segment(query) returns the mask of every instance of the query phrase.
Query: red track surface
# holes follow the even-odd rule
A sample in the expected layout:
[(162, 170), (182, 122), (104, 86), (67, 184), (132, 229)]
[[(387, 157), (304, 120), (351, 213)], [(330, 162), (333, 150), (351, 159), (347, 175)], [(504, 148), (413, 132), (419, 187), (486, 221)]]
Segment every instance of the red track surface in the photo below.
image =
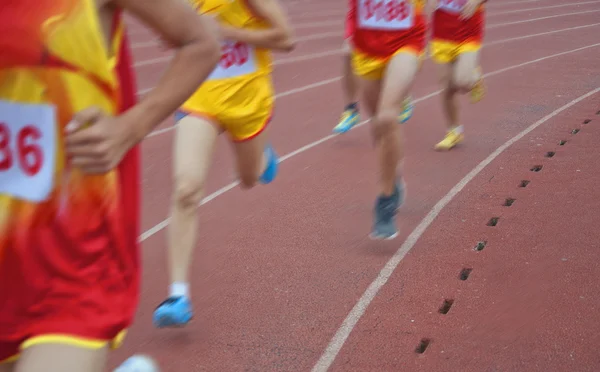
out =
[[(367, 129), (362, 127), (296, 154), (281, 165), (281, 174), (274, 184), (247, 192), (234, 188), (199, 208), (201, 239), (194, 262), (193, 298), (197, 312), (193, 324), (182, 330), (155, 330), (150, 322), (153, 309), (166, 296), (165, 227), (170, 191), (172, 121), (144, 142), (144, 266), (143, 293), (138, 317), (124, 348), (113, 353), (111, 368), (133, 353), (147, 353), (157, 358), (164, 371), (311, 371), (333, 339), (333, 347), (323, 361), (337, 371), (600, 371), (598, 310), (600, 239), (596, 227), (600, 209), (600, 164), (595, 160), (600, 133), (600, 93), (590, 95), (559, 112), (554, 111), (600, 87), (600, 1), (491, 1), (483, 59), (488, 95), (479, 105), (464, 105), (465, 145), (445, 154), (430, 149), (444, 133), (434, 64), (427, 62), (412, 93), (419, 99), (413, 119), (404, 127), (407, 141), (406, 177), (410, 195), (400, 214), (401, 234), (395, 241), (382, 243), (368, 240), (376, 178), (375, 159)], [(279, 57), (274, 79), (280, 96), (270, 134), (279, 154), (288, 154), (329, 136), (342, 107), (338, 56), (346, 0), (286, 1), (298, 35), (306, 39), (293, 54)], [(153, 37), (132, 20), (131, 29), (140, 91), (153, 87), (166, 63), (147, 62), (167, 55), (149, 44)], [(217, 151), (207, 190), (214, 193), (233, 181), (230, 150), (223, 142)], [(478, 166), (480, 170), (459, 192), (453, 192), (438, 216), (425, 226), (422, 221), (449, 191)], [(499, 154), (484, 168), (482, 162), (495, 150), (536, 122), (540, 125)], [(381, 271), (391, 257), (403, 258), (387, 282), (381, 280)], [(350, 312), (348, 326), (349, 338), (333, 338)], [(376, 290), (372, 303), (361, 297), (373, 282)], [(424, 337), (432, 341), (422, 355), (414, 351)], [(447, 315), (437, 311), (446, 298), (454, 301)], [(467, 281), (458, 280), (462, 268), (473, 269)], [(491, 217), (501, 217), (496, 227), (485, 226)], [(488, 241), (482, 252), (472, 249), (480, 241)], [(507, 197), (517, 199), (511, 207), (501, 206)], [(517, 187), (523, 179), (531, 181), (525, 189)], [(544, 165), (540, 172), (529, 171), (535, 165)]]

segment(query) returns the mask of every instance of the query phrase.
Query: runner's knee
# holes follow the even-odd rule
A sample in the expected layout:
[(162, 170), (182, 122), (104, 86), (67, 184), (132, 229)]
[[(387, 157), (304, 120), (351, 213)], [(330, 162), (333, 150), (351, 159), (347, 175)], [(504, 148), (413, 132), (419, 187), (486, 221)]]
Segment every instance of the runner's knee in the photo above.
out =
[(460, 71), (455, 74), (452, 84), (456, 89), (466, 91), (470, 90), (476, 83), (476, 79), (474, 74), (470, 71), (466, 72)]
[(185, 209), (194, 208), (194, 210), (201, 201), (203, 193), (204, 185), (202, 181), (188, 177), (177, 177), (175, 184), (175, 188), (173, 196), (176, 204), (180, 207)]
[(398, 118), (399, 113), (395, 110), (391, 109), (384, 109), (377, 113), (372, 127), (373, 129), (373, 133), (376, 139), (379, 139), (390, 133), (393, 133), (397, 124)]

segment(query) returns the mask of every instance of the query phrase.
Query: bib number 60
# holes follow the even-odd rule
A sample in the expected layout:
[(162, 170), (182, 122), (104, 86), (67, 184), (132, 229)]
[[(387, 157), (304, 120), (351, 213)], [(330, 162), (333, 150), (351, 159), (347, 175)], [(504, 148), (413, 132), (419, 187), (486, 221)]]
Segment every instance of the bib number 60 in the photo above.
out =
[(37, 143), (41, 138), (42, 134), (38, 128), (32, 125), (23, 126), (17, 133), (12, 133), (8, 125), (4, 122), (0, 122), (0, 172), (7, 171), (13, 167), (18, 166), (24, 174), (31, 177), (36, 175), (40, 170), (43, 164), (44, 156), (42, 149)]

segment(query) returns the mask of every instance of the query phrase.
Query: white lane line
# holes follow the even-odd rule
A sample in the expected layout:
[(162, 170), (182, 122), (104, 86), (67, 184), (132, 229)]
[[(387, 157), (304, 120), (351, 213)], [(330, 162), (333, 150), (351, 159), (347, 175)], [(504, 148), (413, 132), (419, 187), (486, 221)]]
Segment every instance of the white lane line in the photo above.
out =
[[(273, 65), (280, 65), (299, 62), (312, 59), (320, 58), (333, 55), (340, 54), (342, 50), (336, 48), (336, 49), (327, 51), (284, 58), (279, 58), (273, 61)], [(595, 10), (591, 10), (554, 15), (523, 20), (491, 24), (486, 26), (486, 30), (507, 26), (532, 22), (548, 19), (566, 16), (593, 13), (600, 12), (600, 8)], [(172, 59), (172, 54), (168, 55), (139, 61), (134, 63), (134, 67), (138, 67), (150, 66), (156, 64), (161, 64)], [(327, 32), (316, 34), (306, 35), (307, 40), (311, 40), (332, 37), (342, 36), (341, 30), (340, 32)], [(338, 23), (335, 22), (328, 22), (333, 25)]]
[(511, 25), (527, 23), (542, 20), (555, 18), (576, 15), (594, 13), (600, 12), (600, 8), (595, 10), (591, 10), (583, 11), (578, 12), (566, 13), (555, 15), (540, 17), (536, 18), (517, 21), (504, 23), (495, 24), (487, 26), (486, 29), (492, 29)]
[[(490, 77), (511, 70), (519, 68), (553, 58), (577, 52), (583, 50), (595, 47), (600, 46), (600, 43), (598, 43), (551, 55), (515, 65), (487, 73), (483, 77)], [(306, 151), (314, 147), (335, 137), (336, 135), (332, 134), (310, 143), (305, 146), (298, 149), (281, 157), (282, 162)], [(169, 217), (151, 228), (143, 232), (138, 238), (138, 242), (143, 242), (165, 228), (169, 225), (170, 218)], [(239, 183), (236, 181), (225, 186), (204, 198), (199, 204), (199, 207), (211, 201), (221, 195), (235, 188)], [(442, 92), (439, 90), (414, 100), (415, 104), (429, 99), (436, 96)], [(355, 127), (361, 127), (368, 121), (363, 121)]]
[(529, 133), (568, 108), (599, 92), (600, 88), (596, 88), (559, 108), (533, 124), (509, 140), (498, 148), (472, 170), (462, 179), (441, 199), (437, 203), (413, 231), (381, 270), (376, 278), (369, 286), (345, 319), (320, 358), (313, 368), (311, 372), (325, 372), (330, 367), (352, 331), (376, 295), (389, 279), (401, 261), (412, 248), (443, 209), (459, 194), (461, 190), (485, 168), (509, 147)]
[[(152, 34), (152, 33), (144, 24), (140, 22), (135, 18), (129, 17), (128, 21), (136, 27), (129, 28), (130, 35), (136, 35), (145, 33)], [(514, 1), (499, 3), (491, 3), (485, 7), (489, 10), (499, 8), (509, 5), (522, 4), (535, 2), (539, 2), (542, 0), (524, 0), (520, 1)], [(338, 8), (330, 9), (325, 8), (321, 11), (316, 13), (302, 13), (301, 15), (309, 18), (314, 15), (320, 15), (328, 11), (330, 15), (345, 14), (345, 12), (339, 13)], [(302, 4), (303, 7), (310, 4)], [(320, 2), (316, 2), (312, 4), (317, 4)], [(136, 46), (139, 47), (144, 47), (142, 46)], [(553, 6), (549, 6), (549, 8)]]
[[(507, 39), (503, 39), (485, 43), (483, 47), (501, 44), (508, 42), (521, 40), (533, 37), (542, 36), (557, 33), (574, 30), (596, 26), (600, 25), (600, 23), (595, 23), (593, 24), (585, 25), (550, 31), (534, 34), (521, 36)], [(280, 98), (299, 93), (315, 88), (339, 81), (342, 77), (336, 77), (329, 79), (320, 81), (276, 94), (275, 99)], [(147, 136), (148, 138), (163, 134), (170, 131), (175, 127), (171, 126), (163, 129), (156, 130)], [(150, 91), (153, 88), (151, 88), (138, 91), (138, 95), (142, 95)]]

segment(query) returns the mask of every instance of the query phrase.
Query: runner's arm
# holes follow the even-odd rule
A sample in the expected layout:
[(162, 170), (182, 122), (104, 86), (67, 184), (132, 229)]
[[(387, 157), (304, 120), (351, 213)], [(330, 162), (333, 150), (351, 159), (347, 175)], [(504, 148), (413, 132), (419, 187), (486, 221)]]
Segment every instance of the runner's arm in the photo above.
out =
[(131, 13), (145, 23), (177, 50), (167, 69), (158, 83), (139, 103), (123, 114), (131, 118), (131, 122), (136, 123), (135, 136), (137, 141), (141, 140), (181, 105), (196, 90), (212, 71), (220, 59), (220, 46), (214, 31), (208, 24), (208, 20), (204, 17), (199, 17), (196, 12), (187, 2), (180, 0), (112, 0), (113, 4)]
[(271, 28), (263, 30), (252, 30), (242, 29), (225, 26), (221, 26), (221, 33), (224, 38), (238, 41), (250, 44), (260, 48), (264, 48), (276, 50), (291, 51), (295, 46), (295, 42), (293, 39), (293, 33), (284, 11), (279, 4), (278, 0), (247, 0), (255, 13), (260, 17), (270, 24)]

